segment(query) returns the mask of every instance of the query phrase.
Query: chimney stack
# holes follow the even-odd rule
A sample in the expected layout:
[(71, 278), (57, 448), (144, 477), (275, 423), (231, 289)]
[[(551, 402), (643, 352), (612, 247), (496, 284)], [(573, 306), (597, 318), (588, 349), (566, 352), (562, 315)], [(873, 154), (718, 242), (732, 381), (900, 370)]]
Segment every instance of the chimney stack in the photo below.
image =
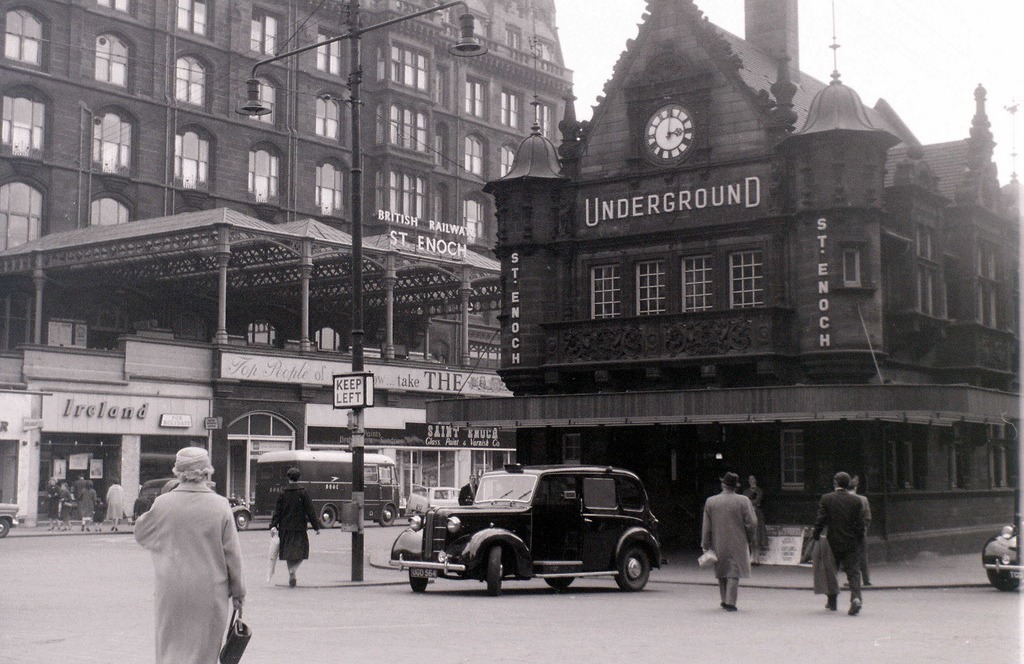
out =
[(745, 0), (745, 40), (770, 55), (776, 60), (788, 55), (790, 71), (794, 73), (799, 71), (798, 0)]

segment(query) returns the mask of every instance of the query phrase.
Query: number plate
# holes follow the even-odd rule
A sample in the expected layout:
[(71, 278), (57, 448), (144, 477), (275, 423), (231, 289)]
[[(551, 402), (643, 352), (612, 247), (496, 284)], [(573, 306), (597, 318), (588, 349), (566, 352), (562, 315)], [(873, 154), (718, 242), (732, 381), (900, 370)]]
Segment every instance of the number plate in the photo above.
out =
[(433, 569), (421, 568), (410, 568), (410, 576), (413, 578), (435, 578), (437, 575), (437, 571)]
[(1022, 572), (1018, 570), (1011, 570), (1009, 573), (1011, 577), (1012, 578), (1021, 579), (1022, 577)]

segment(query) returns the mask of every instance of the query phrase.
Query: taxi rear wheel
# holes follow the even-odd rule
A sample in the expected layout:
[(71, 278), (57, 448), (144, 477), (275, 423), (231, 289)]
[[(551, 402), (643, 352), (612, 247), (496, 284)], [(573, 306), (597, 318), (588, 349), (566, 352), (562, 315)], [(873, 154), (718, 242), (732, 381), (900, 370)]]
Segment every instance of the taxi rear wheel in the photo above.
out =
[(412, 576), (412, 572), (410, 571), (409, 581), (412, 591), (418, 593), (424, 593), (428, 584), (428, 578)]
[(498, 596), (501, 592), (501, 585), (503, 573), (502, 556), (502, 551), (501, 546), (493, 546), (488, 553), (486, 573), (487, 593), (491, 596)]
[(11, 529), (11, 525), (9, 521), (5, 519), (0, 519), (0, 538), (6, 537)]
[(636, 546), (631, 546), (625, 550), (619, 561), (618, 572), (615, 578), (620, 589), (627, 591), (638, 591), (644, 588), (649, 578), (650, 570), (650, 562), (648, 556), (644, 550)]

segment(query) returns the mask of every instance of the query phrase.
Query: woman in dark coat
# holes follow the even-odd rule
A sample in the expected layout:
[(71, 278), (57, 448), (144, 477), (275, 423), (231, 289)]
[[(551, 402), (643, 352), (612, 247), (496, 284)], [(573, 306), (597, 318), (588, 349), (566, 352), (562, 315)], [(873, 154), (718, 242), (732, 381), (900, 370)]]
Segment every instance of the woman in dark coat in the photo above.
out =
[(280, 541), (278, 559), (286, 561), (289, 573), (289, 587), (295, 587), (297, 570), (303, 560), (308, 559), (309, 553), (309, 543), (307, 535), (307, 521), (319, 535), (320, 524), (316, 511), (304, 487), (299, 485), (300, 472), (299, 468), (291, 467), (286, 472), (289, 482), (278, 498), (270, 524), (271, 534), (279, 533)]

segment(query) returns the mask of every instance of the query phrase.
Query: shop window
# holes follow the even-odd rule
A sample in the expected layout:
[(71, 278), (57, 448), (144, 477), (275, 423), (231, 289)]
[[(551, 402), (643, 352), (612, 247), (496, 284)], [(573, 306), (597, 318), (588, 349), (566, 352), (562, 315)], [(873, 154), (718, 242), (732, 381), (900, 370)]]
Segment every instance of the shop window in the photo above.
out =
[(803, 430), (783, 430), (781, 434), (781, 476), (783, 489), (798, 490), (803, 490), (805, 486), (805, 453), (804, 434)]

